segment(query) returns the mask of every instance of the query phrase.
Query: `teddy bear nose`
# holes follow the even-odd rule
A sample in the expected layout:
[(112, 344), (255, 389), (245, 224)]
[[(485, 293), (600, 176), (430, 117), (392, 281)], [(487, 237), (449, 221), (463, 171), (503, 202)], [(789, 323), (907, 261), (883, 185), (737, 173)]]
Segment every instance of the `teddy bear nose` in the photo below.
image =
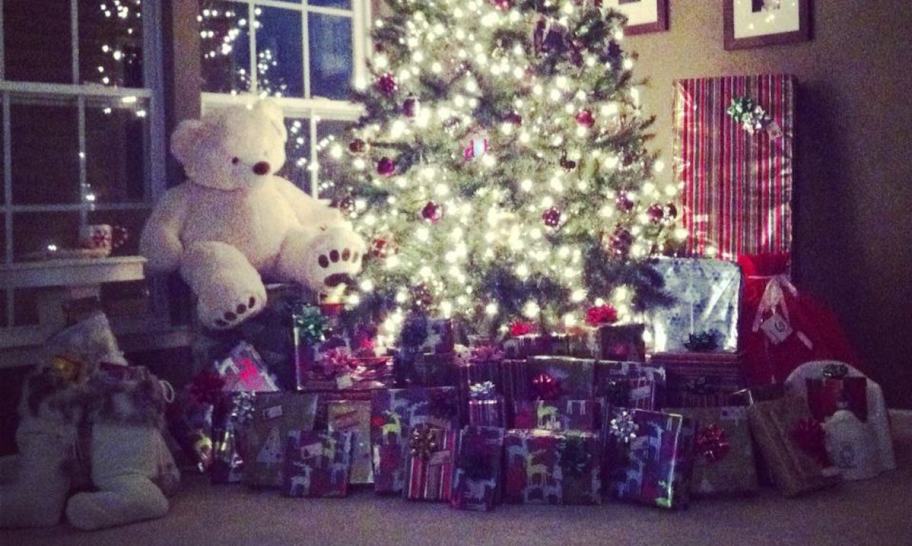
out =
[(270, 163), (263, 161), (265, 162), (259, 162), (254, 165), (252, 169), (255, 174), (260, 175), (265, 175), (269, 173), (270, 169)]

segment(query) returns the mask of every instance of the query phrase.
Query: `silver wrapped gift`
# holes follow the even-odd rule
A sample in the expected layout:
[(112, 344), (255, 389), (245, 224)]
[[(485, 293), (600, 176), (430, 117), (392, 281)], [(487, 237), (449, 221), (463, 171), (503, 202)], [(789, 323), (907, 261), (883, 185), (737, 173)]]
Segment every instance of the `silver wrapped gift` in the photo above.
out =
[(742, 272), (736, 263), (718, 260), (686, 258), (670, 258), (657, 261), (655, 267), (664, 280), (666, 289), (677, 301), (670, 307), (657, 309), (652, 313), (650, 326), (653, 352), (685, 352), (692, 335), (714, 335), (716, 346), (713, 351), (734, 352), (738, 351), (738, 325), (742, 288)]

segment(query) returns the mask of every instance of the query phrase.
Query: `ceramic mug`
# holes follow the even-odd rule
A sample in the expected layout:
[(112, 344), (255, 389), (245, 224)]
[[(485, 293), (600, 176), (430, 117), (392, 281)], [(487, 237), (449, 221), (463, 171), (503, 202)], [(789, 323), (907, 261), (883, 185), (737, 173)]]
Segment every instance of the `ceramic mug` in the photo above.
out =
[(113, 226), (105, 224), (93, 224), (80, 227), (79, 243), (81, 248), (100, 251), (107, 255), (124, 244), (127, 239), (127, 230), (120, 226)]

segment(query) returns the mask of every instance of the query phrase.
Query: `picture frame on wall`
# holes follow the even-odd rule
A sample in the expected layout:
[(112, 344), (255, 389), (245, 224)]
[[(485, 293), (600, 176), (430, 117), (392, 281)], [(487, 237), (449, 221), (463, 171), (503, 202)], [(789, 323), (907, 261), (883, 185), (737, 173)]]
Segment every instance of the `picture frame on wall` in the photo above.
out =
[(811, 39), (810, 22), (810, 0), (723, 0), (724, 20), (724, 50), (733, 50), (803, 42)]
[(628, 22), (624, 29), (625, 35), (632, 35), (666, 31), (669, 29), (668, 0), (603, 0), (602, 5), (620, 12), (627, 16)]

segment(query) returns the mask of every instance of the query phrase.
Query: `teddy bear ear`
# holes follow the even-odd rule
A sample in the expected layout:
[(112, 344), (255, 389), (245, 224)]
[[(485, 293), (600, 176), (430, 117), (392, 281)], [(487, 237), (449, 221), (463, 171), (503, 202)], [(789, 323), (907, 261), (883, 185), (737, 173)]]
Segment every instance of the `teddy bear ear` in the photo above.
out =
[(254, 109), (267, 117), (281, 136), (283, 140), (287, 140), (287, 132), (284, 121), (284, 113), (280, 105), (271, 100), (260, 100), (255, 104)]
[(171, 152), (177, 158), (180, 163), (185, 164), (187, 160), (193, 152), (194, 148), (202, 137), (205, 126), (201, 120), (184, 120), (178, 126), (173, 133), (171, 139)]

